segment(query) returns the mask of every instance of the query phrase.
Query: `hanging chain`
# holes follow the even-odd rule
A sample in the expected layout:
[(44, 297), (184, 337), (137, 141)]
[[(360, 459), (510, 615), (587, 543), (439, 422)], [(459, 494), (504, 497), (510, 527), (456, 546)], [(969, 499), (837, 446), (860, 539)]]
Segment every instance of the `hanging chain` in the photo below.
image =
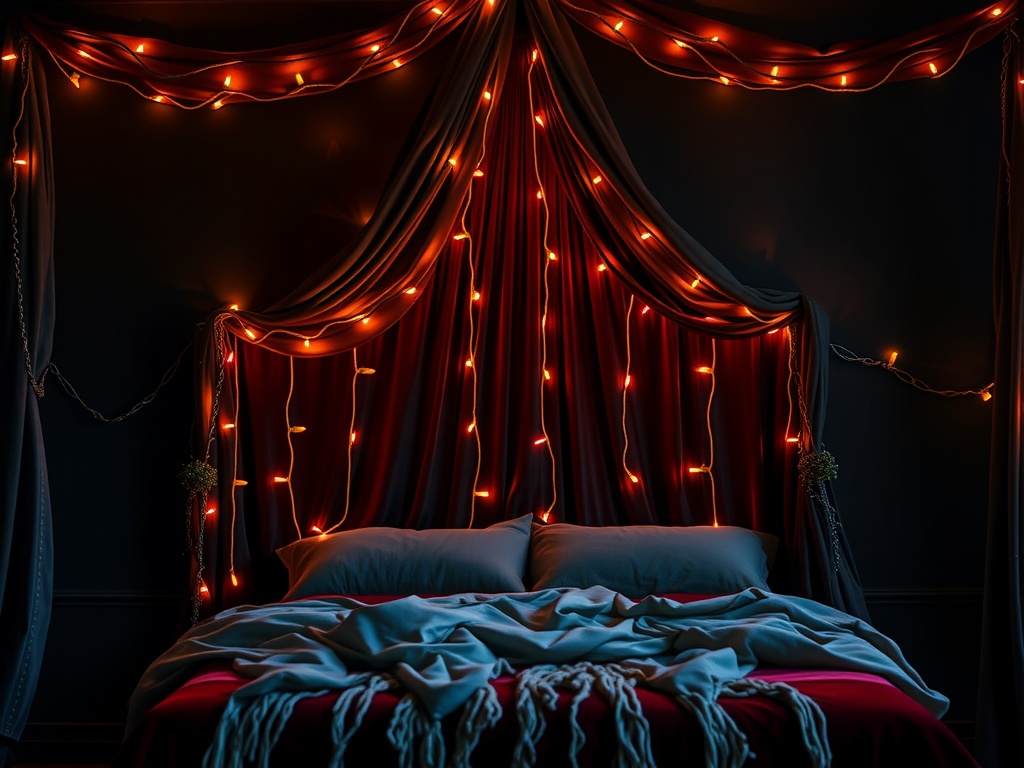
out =
[(9, 204), (11, 217), (12, 251), (15, 279), (18, 319), (23, 349), (25, 369), (31, 386), (38, 398), (45, 396), (45, 380), (49, 367), (44, 368), (42, 375), (39, 379), (35, 378), (30, 349), (28, 329), (25, 318), (23, 281), (21, 265), (16, 198), (18, 190), (17, 134), (25, 112), (25, 100), (28, 88), (29, 76), (29, 53), (27, 37), (23, 36), (20, 40), (20, 53), (22, 85), (18, 115), (13, 124), (11, 136), (12, 140), (11, 158), (12, 188)]

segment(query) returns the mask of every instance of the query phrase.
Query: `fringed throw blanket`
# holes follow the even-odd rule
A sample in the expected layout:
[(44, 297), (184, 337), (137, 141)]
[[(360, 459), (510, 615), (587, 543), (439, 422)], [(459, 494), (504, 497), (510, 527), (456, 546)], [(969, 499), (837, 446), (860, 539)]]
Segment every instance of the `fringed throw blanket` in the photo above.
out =
[[(694, 717), (705, 733), (707, 766), (738, 768), (750, 754), (745, 737), (717, 702), (723, 697), (766, 696), (782, 702), (796, 712), (806, 749), (813, 765), (826, 766), (832, 760), (819, 707), (788, 685), (745, 678), (757, 665), (869, 672), (885, 678), (940, 717), (949, 701), (926, 686), (893, 642), (860, 620), (807, 599), (770, 594), (757, 589), (685, 604), (654, 596), (636, 602), (601, 587), (496, 595), (465, 594), (429, 599), (410, 597), (370, 606), (346, 597), (230, 609), (190, 630), (148, 669), (130, 701), (129, 732), (145, 712), (182, 684), (200, 666), (214, 660), (231, 660), (236, 671), (251, 679), (231, 696), (203, 764), (209, 768), (265, 764), (294, 707), (302, 698), (340, 691), (333, 713), (333, 766), (343, 766), (346, 748), (376, 692), (389, 689), (405, 693), (391, 720), (388, 737), (403, 766), (467, 766), (481, 734), (503, 716), (490, 681), (519, 667), (516, 715), (521, 730), (511, 763), (531, 767), (545, 726), (545, 713), (553, 708), (559, 691), (571, 693), (571, 723), (581, 702), (593, 693), (603, 697), (614, 712), (618, 731), (618, 766), (652, 766), (650, 734), (634, 690), (639, 684), (673, 695)], [(447, 747), (441, 733), (440, 719), (460, 710), (455, 743)], [(566, 763), (574, 765), (585, 734), (575, 726)]]

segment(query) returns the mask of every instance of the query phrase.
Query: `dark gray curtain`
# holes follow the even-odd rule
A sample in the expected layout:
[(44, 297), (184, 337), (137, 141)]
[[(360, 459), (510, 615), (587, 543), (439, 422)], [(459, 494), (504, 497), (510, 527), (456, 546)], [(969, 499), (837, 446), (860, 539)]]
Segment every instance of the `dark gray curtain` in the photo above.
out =
[(1024, 178), (1013, 175), (1024, 168), (1024, 101), (1021, 97), (1022, 62), (1018, 21), (1006, 32), (1003, 80), (1003, 129), (995, 237), (994, 292), (996, 354), (991, 475), (976, 746), (977, 757), (985, 768), (1024, 766), (1024, 616), (1022, 612), (1022, 575), (1020, 554), (1024, 546), (1022, 527), (1024, 460), (1021, 405), (1024, 394), (1024, 196)]
[(4, 413), (0, 441), (0, 458), (3, 468), (0, 495), (0, 764), (4, 763), (9, 746), (22, 735), (36, 686), (49, 622), (52, 590), (52, 541), (49, 491), (38, 405), (51, 347), (54, 313), (52, 254), (53, 225), (52, 162), (44, 74), (27, 41), (19, 38), (13, 21), (6, 23), (2, 54), (17, 54), (17, 59), (0, 62), (0, 98), (4, 102), (0, 154), (3, 210), (0, 214), (0, 251), (3, 263), (2, 338), (0, 373), (0, 412)]

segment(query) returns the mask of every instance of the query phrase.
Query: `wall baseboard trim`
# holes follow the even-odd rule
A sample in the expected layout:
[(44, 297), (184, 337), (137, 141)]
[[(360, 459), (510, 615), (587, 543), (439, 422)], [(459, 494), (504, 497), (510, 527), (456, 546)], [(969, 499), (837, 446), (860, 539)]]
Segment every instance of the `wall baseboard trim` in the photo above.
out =
[(117, 722), (28, 722), (21, 739), (14, 748), (16, 763), (86, 763), (109, 764), (120, 747), (124, 734), (125, 724)]
[(190, 598), (182, 593), (135, 590), (55, 590), (53, 596), (53, 606), (58, 607), (177, 607)]
[(864, 589), (865, 600), (868, 604), (889, 605), (917, 605), (929, 604), (933, 605), (962, 604), (982, 604), (984, 593), (982, 588), (957, 588), (953, 589)]

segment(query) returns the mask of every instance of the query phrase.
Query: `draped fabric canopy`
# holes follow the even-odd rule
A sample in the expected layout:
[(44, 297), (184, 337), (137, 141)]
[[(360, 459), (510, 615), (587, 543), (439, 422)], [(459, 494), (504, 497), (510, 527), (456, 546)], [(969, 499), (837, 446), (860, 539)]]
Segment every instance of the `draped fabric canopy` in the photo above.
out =
[[(1016, 2), (987, 7), (895, 40), (846, 44), (819, 51), (649, 3), (552, 0), (454, 0), (447, 4), (419, 3), (379, 26), (269, 50), (224, 54), (133, 36), (74, 29), (32, 15), (19, 20), (25, 36), (50, 54), (67, 77), (117, 81), (170, 108), (215, 109), (321, 93), (404, 66), (449, 35), (455, 40), (450, 58), (402, 150), (374, 214), (361, 232), (296, 289), (267, 309), (219, 309), (202, 325), (197, 350), (195, 457), (219, 468), (213, 517), (200, 505), (189, 513), (190, 536), (213, 524), (207, 540), (195, 547), (194, 574), (210, 609), (275, 592), (273, 549), (311, 531), (376, 524), (422, 527), (480, 525), (527, 512), (578, 523), (740, 524), (775, 533), (784, 541), (774, 585), (865, 616), (863, 597), (827, 481), (809, 491), (797, 478), (797, 455), (820, 451), (827, 384), (828, 320), (811, 299), (796, 294), (744, 286), (661, 209), (636, 174), (580, 53), (570, 22), (601, 34), (666, 74), (752, 88), (810, 87), (858, 92), (896, 79), (943, 76), (965, 53), (1005, 30), (1016, 15)], [(28, 275), (45, 287), (51, 256), (44, 222)], [(44, 372), (50, 327), (44, 321), (29, 328), (36, 377)], [(4, 93), (41, 92), (43, 85), (25, 76), (31, 49), (8, 38), (4, 48), (20, 50), (20, 86)], [(11, 457), (32, 456), (45, 494), (40, 441), (11, 448)], [(44, 117), (41, 131), (22, 140), (33, 158), (48, 158)], [(35, 405), (24, 386), (7, 399), (30, 415)], [(4, 713), (27, 713), (25, 702), (4, 693)], [(38, 660), (25, 633), (14, 633), (14, 645)], [(32, 200), (48, 199), (46, 183), (31, 188)], [(1013, 425), (1006, 441), (1019, 448), (1019, 426)], [(28, 134), (32, 122), (19, 117), (15, 130)], [(53, 312), (42, 290), (39, 313)], [(4, 568), (27, 571), (8, 555)], [(44, 504), (30, 519), (48, 520)]]

